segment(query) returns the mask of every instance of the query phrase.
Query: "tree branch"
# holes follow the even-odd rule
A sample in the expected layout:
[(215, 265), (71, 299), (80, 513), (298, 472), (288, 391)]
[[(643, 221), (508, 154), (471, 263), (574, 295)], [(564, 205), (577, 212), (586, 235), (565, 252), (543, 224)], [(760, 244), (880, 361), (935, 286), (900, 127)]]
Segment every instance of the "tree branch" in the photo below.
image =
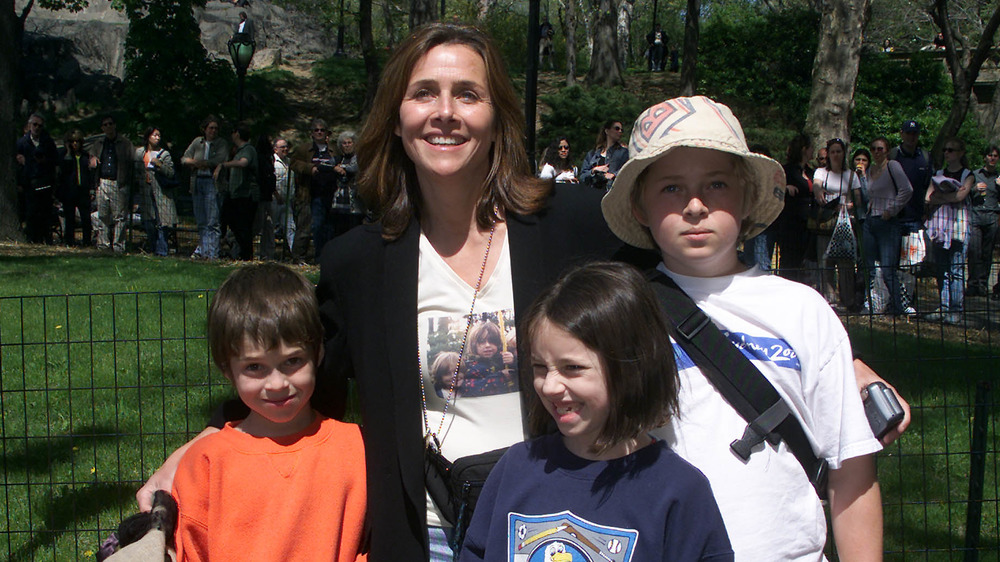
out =
[(22, 28), (23, 28), (27, 18), (34, 4), (35, 0), (29, 0), (28, 4), (23, 8), (22, 12), (18, 18), (20, 22)]
[(979, 69), (989, 55), (993, 45), (993, 38), (1000, 26), (1000, 4), (998, 4), (991, 17), (984, 28), (978, 44), (970, 62), (970, 68), (975, 68), (977, 75)]

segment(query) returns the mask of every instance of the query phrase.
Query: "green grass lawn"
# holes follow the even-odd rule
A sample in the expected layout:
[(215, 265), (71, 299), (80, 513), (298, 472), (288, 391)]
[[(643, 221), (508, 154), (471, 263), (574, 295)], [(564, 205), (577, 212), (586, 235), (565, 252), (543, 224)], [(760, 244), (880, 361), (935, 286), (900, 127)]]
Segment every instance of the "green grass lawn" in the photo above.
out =
[[(970, 481), (970, 462), (977, 383), (994, 383), (998, 364), (998, 349), (993, 342), (972, 343), (974, 335), (955, 328), (933, 328), (922, 330), (911, 325), (880, 325), (873, 327), (858, 323), (850, 328), (853, 344), (881, 375), (893, 383), (913, 408), (913, 422), (907, 434), (879, 455), (879, 475), (884, 505), (886, 559), (963, 560), (966, 529), (966, 513)], [(981, 538), (982, 559), (997, 560), (1000, 549), (997, 524), (1000, 513), (998, 474), (1000, 459), (997, 455), (997, 406), (995, 391), (986, 395), (985, 421), (986, 433)]]
[[(210, 264), (180, 259), (51, 251), (38, 256), (0, 256), (0, 410), (2, 414), (3, 491), (0, 497), (0, 558), (15, 560), (71, 560), (92, 558), (102, 539), (135, 509), (134, 492), (170, 452), (200, 430), (215, 407), (233, 393), (211, 364), (205, 341), (205, 316), (213, 291), (237, 264)], [(306, 274), (315, 279), (315, 267)]]
[[(235, 265), (198, 263), (183, 259), (59, 252), (27, 257), (4, 255), (0, 247), (0, 393), (3, 486), (0, 495), (0, 560), (91, 560), (101, 540), (135, 509), (134, 492), (169, 452), (202, 428), (211, 411), (233, 393), (211, 365), (204, 337), (204, 319), (212, 292)], [(957, 560), (963, 558), (975, 387), (979, 381), (992, 382), (998, 366), (996, 344), (985, 334), (923, 324), (867, 322), (852, 317), (849, 326), (853, 344), (912, 404), (915, 418), (907, 435), (879, 455), (879, 472), (885, 508), (885, 547), (887, 560)], [(989, 402), (980, 558), (996, 560), (1000, 551), (996, 404)], [(306, 273), (315, 280), (315, 267)]]

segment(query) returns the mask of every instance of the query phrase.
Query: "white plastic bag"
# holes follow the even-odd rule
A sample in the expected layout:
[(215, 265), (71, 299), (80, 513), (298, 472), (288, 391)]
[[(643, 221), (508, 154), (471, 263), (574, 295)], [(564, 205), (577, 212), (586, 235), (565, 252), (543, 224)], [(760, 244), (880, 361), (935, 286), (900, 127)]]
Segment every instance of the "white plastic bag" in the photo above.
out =
[(874, 314), (883, 314), (889, 306), (890, 302), (890, 295), (884, 280), (881, 267), (876, 267), (875, 274), (870, 284), (869, 293), (869, 303), (870, 311)]
[(924, 236), (924, 230), (920, 229), (919, 231), (910, 233), (902, 238), (900, 261), (900, 266), (915, 266), (920, 264), (926, 258), (926, 248)]

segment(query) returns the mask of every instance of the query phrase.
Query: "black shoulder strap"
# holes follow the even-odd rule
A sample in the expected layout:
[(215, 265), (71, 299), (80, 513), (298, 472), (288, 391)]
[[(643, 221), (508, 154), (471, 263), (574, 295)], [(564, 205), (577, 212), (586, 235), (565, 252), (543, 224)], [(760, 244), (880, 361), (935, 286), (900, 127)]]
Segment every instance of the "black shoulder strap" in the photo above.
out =
[(653, 270), (647, 276), (666, 316), (674, 326), (678, 343), (699, 367), (713, 385), (748, 424), (743, 436), (730, 444), (731, 450), (745, 462), (749, 459), (753, 448), (766, 440), (774, 446), (783, 439), (802, 467), (820, 498), (826, 499), (828, 468), (826, 461), (815, 456), (800, 424), (786, 403), (760, 371), (744, 356), (709, 318), (674, 281), (658, 270)]

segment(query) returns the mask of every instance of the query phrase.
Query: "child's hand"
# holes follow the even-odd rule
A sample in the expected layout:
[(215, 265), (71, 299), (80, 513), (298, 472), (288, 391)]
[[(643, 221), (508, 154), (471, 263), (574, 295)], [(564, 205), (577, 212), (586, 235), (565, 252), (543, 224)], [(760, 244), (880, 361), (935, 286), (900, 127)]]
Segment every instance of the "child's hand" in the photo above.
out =
[(870, 384), (874, 382), (881, 382), (894, 392), (904, 412), (904, 418), (898, 425), (887, 433), (882, 439), (883, 446), (887, 446), (897, 440), (907, 429), (911, 421), (911, 412), (909, 404), (895, 388), (876, 373), (866, 364), (859, 359), (855, 359), (853, 363), (855, 371), (856, 381), (858, 385), (859, 393)]
[(505, 365), (509, 365), (513, 363), (514, 362), (514, 358), (513, 353), (509, 352), (502, 352), (501, 356), (502, 360)]

